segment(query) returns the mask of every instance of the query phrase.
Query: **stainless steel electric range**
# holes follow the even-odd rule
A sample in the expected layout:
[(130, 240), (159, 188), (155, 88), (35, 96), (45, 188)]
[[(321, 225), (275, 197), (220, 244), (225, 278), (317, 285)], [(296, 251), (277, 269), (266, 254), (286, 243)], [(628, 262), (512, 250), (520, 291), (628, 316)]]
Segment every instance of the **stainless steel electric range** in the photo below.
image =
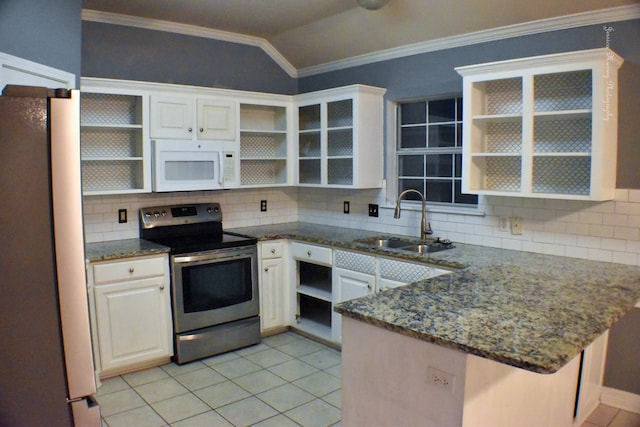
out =
[(174, 334), (174, 360), (180, 364), (254, 344), (260, 342), (259, 302), (257, 276), (257, 240), (251, 237), (223, 231), (221, 209), (219, 203), (200, 203), (196, 204), (148, 207), (140, 209), (140, 238), (170, 247), (171, 288)]

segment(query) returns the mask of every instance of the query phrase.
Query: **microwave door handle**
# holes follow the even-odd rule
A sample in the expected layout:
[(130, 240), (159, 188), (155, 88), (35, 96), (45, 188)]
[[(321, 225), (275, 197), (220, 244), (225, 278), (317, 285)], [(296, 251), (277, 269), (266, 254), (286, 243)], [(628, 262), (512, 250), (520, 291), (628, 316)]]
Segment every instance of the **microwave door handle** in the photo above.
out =
[(222, 152), (218, 152), (219, 160), (219, 174), (218, 181), (220, 185), (224, 184), (224, 161), (223, 157), (224, 153)]

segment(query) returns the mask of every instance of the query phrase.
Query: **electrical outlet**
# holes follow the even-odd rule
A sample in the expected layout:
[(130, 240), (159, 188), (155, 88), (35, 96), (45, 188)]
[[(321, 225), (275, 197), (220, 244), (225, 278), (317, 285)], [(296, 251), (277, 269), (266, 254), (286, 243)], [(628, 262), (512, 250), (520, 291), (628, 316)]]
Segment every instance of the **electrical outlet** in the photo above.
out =
[(343, 213), (345, 214), (349, 214), (350, 212), (350, 202), (348, 201), (344, 201), (343, 204)]
[(267, 210), (267, 200), (261, 200), (260, 203), (260, 211), (262, 212), (266, 212)]
[(452, 394), (454, 393), (454, 389), (456, 377), (452, 374), (442, 371), (432, 367), (428, 367), (428, 382), (434, 386), (437, 387), (443, 391), (446, 391)]
[(118, 212), (118, 223), (127, 223), (127, 209), (119, 209)]
[(509, 231), (510, 227), (510, 221), (509, 217), (500, 217), (499, 220), (499, 230), (505, 232)]
[(368, 213), (369, 217), (376, 217), (380, 216), (378, 214), (379, 205), (375, 204), (369, 204), (368, 207)]
[(520, 217), (511, 217), (510, 220), (511, 230), (511, 234), (514, 235), (522, 235), (523, 219)]

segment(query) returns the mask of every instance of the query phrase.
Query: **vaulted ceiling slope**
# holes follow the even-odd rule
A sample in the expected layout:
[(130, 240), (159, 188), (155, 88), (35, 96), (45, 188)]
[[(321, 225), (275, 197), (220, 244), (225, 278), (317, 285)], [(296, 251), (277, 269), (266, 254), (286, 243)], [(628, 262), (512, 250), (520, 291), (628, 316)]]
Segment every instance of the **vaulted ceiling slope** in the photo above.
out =
[(293, 76), (307, 75), (364, 63), (457, 45), (470, 44), (494, 39), (586, 25), (640, 18), (640, 4), (638, 0), (586, 0), (574, 1), (538, 0), (392, 0), (380, 10), (371, 11), (358, 7), (354, 0), (83, 0), (83, 19), (202, 35), (260, 46)]

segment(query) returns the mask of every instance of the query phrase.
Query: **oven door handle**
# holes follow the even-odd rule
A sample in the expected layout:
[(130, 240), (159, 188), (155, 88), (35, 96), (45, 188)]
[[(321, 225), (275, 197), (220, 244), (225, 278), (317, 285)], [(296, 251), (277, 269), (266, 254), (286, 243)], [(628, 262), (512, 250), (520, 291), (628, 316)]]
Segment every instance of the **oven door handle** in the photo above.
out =
[(228, 251), (221, 250), (214, 253), (199, 254), (179, 256), (173, 256), (173, 264), (180, 264), (204, 261), (211, 261), (218, 262), (226, 260), (236, 259), (241, 258), (249, 258), (253, 255), (244, 250), (240, 252), (237, 250), (235, 254), (233, 251), (226, 252)]

